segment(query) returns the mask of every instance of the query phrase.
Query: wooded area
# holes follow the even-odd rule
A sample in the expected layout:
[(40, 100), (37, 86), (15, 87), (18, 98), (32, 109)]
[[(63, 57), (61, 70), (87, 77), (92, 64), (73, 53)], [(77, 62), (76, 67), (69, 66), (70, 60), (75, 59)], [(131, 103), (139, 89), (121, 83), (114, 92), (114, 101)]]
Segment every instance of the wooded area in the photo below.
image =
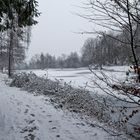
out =
[[(0, 42), (1, 62), (4, 60), (5, 60), (4, 64), (5, 65), (1, 64), (1, 69), (5, 68), (8, 69), (8, 73), (9, 77), (11, 77), (13, 68), (15, 63), (19, 62), (25, 58), (25, 42), (29, 43), (30, 39), (30, 32), (29, 28), (33, 25), (37, 24), (37, 22), (34, 18), (39, 16), (40, 14), (36, 8), (38, 6), (38, 2), (35, 0), (11, 0), (0, 0), (0, 29), (1, 35), (0, 33), (1, 44)], [(7, 65), (6, 63), (7, 61)]]

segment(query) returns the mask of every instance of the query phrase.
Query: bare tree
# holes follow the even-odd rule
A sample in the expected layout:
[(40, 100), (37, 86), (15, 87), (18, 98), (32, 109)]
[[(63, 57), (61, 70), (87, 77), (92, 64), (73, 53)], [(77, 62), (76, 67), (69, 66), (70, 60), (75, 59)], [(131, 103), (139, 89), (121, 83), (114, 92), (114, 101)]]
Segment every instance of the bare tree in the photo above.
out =
[[(133, 64), (137, 70), (139, 68), (138, 55), (137, 57), (136, 48), (140, 46), (137, 32), (140, 26), (140, 9), (139, 11), (140, 5), (140, 1), (138, 0), (130, 1), (132, 0), (106, 0), (102, 1), (98, 0), (90, 0), (86, 5), (86, 10), (87, 8), (90, 12), (90, 14), (83, 15), (81, 16), (96, 24), (103, 27), (113, 31), (117, 34), (122, 34), (125, 30), (125, 41), (123, 41), (120, 39), (118, 40), (122, 43), (129, 46), (131, 48), (131, 52), (133, 60)], [(138, 72), (137, 71), (139, 83), (140, 81), (140, 72)], [(94, 33), (92, 32), (91, 32), (89, 33)]]
[[(113, 31), (117, 37), (111, 36), (109, 35), (111, 34), (105, 34), (108, 36), (113, 38), (118, 41), (120, 46), (129, 47), (131, 51), (131, 53), (133, 60), (133, 66), (137, 69), (139, 69), (139, 62), (138, 55), (137, 51), (140, 46), (139, 34), (140, 20), (140, 1), (138, 0), (103, 0), (105, 1), (97, 0), (89, 0), (87, 4), (86, 5), (86, 10), (90, 11), (90, 14), (83, 15), (79, 15), (94, 23), (98, 25), (99, 26), (101, 26), (105, 29)], [(140, 127), (139, 123), (140, 109), (140, 100), (139, 82), (137, 85), (134, 81), (131, 83), (120, 82), (115, 79), (111, 79), (110, 77), (103, 73), (100, 75), (96, 74), (96, 72), (90, 68), (91, 72), (96, 76), (92, 78), (93, 84), (89, 87), (92, 88), (97, 87), (104, 93), (109, 96), (104, 100), (103, 104), (105, 104), (110, 111), (110, 114), (114, 114), (118, 118), (118, 122), (113, 121), (113, 126), (114, 124), (120, 128), (121, 127), (125, 127), (126, 129), (126, 133), (128, 133), (139, 139), (140, 137)], [(95, 31), (91, 32), (82, 32), (85, 33), (98, 33), (102, 35), (103, 36), (104, 35), (104, 31)], [(140, 83), (140, 71), (136, 71), (138, 75), (138, 79)], [(114, 44), (111, 41), (112, 45)], [(115, 100), (116, 102), (112, 101)], [(111, 98), (111, 100), (108, 99)], [(97, 79), (94, 78), (96, 77)]]
[(93, 63), (94, 63), (94, 59), (95, 61), (94, 56), (94, 54), (95, 50), (94, 52), (95, 46), (95, 44), (96, 40), (92, 38), (90, 38), (86, 40), (83, 46), (81, 51), (82, 53), (82, 60), (83, 66), (88, 66)]
[(105, 107), (104, 108), (104, 113), (108, 111), (109, 111), (110, 118), (111, 119), (107, 120), (107, 124), (123, 131), (127, 134), (128, 134), (136, 138), (137, 139), (139, 139), (140, 135), (140, 122), (139, 118), (140, 114), (140, 94), (139, 89), (136, 84), (132, 83), (134, 84), (129, 85), (129, 83), (126, 87), (126, 84), (119, 81), (119, 79), (114, 78), (104, 72), (100, 72), (100, 73), (93, 70), (92, 67), (89, 67), (89, 68), (92, 73), (94, 77), (94, 80), (92, 77), (92, 84), (88, 85), (89, 87), (94, 89), (95, 88), (102, 93), (104, 93), (103, 96), (102, 103)]

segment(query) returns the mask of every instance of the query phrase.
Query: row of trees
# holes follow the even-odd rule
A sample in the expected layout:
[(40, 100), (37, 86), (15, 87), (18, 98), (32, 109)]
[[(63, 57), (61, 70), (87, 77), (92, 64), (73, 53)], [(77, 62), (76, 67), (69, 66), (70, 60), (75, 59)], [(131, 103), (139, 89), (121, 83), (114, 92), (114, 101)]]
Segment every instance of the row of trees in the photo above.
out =
[[(42, 54), (38, 54), (32, 57), (32, 58), (30, 61), (28, 67), (26, 64), (26, 68), (37, 69), (37, 68), (41, 69), (48, 68), (71, 68), (86, 67), (90, 65), (96, 65), (100, 67), (102, 67), (102, 65), (123, 65), (132, 64), (133, 62), (130, 46), (126, 44), (126, 45), (117, 40), (122, 39), (120, 40), (124, 41), (126, 37), (124, 34), (118, 34), (116, 35), (112, 33), (105, 34), (104, 32), (104, 34), (99, 36), (95, 38), (88, 38), (85, 42), (82, 48), (81, 52), (81, 56), (80, 56), (75, 52), (74, 52), (67, 56), (63, 54), (63, 55), (57, 58), (54, 56), (52, 56), (49, 54), (44, 55), (42, 52)], [(137, 54), (140, 54), (140, 49), (138, 46), (136, 49)]]
[[(36, 55), (32, 58), (28, 66), (28, 68), (36, 69), (39, 68), (43, 68), (41, 69), (48, 68), (71, 68), (86, 67), (90, 65), (95, 65), (101, 67), (103, 66), (101, 65), (125, 65), (132, 64), (134, 63), (133, 58), (129, 44), (125, 44), (123, 43), (127, 38), (127, 31), (124, 30), (123, 33), (117, 34), (112, 33), (114, 32), (107, 33), (103, 33), (95, 38), (88, 38), (85, 42), (81, 50), (81, 56), (80, 56), (75, 52), (74, 52), (67, 56), (63, 54), (62, 56), (57, 58), (55, 56), (51, 56), (50, 54), (43, 55), (45, 54)], [(135, 47), (137, 58), (139, 58), (140, 51), (140, 47)], [(139, 37), (140, 31), (138, 28), (137, 31), (137, 38)]]
[[(118, 34), (116, 35), (112, 33), (107, 33), (109, 34), (104, 33), (96, 38), (90, 38), (86, 40), (82, 49), (82, 61), (84, 66), (87, 66), (93, 64), (99, 65), (101, 67), (103, 65), (121, 65), (134, 64), (133, 57), (132, 55), (130, 46), (127, 44), (123, 44), (122, 42), (124, 42), (125, 41), (127, 37), (126, 34), (128, 34), (124, 31), (122, 34)], [(136, 50), (136, 54), (139, 61), (140, 55), (140, 47), (136, 47), (135, 50)], [(140, 30), (137, 30), (137, 37), (139, 36)], [(119, 41), (121, 40), (121, 42)], [(138, 63), (139, 65), (139, 62)]]
[(40, 53), (42, 54), (38, 54), (32, 57), (28, 65), (26, 63), (26, 68), (34, 69), (38, 69), (53, 68), (76, 68), (81, 67), (81, 61), (80, 57), (76, 52), (72, 52), (71, 54), (67, 56), (63, 54), (63, 55), (57, 58), (56, 57), (49, 54), (48, 53), (46, 54)]

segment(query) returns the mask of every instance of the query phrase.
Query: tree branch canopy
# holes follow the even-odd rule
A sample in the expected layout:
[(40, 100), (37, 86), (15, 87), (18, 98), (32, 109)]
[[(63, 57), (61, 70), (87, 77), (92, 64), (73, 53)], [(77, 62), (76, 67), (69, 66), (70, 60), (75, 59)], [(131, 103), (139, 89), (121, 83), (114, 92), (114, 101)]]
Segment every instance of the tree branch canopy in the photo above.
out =
[[(36, 7), (38, 7), (38, 2), (35, 0), (0, 0), (0, 31), (1, 31), (11, 28), (10, 25), (11, 20), (12, 20), (16, 17), (14, 16), (18, 17), (18, 18), (17, 22), (19, 27), (23, 27), (30, 26), (34, 25), (38, 23), (35, 19), (36, 16), (37, 18), (40, 14)], [(5, 22), (3, 21), (6, 20)]]

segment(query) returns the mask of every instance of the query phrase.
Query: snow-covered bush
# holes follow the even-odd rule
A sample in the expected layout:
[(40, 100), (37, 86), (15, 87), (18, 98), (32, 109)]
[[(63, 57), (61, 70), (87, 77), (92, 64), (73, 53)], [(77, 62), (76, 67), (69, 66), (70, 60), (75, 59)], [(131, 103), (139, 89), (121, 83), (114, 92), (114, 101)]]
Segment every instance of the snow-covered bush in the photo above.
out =
[(48, 79), (45, 79), (38, 77), (33, 73), (19, 73), (14, 75), (13, 75), (12, 79), (13, 77), (13, 79), (10, 85), (11, 86), (15, 86), (21, 88), (30, 92), (32, 92), (38, 94), (52, 94), (56, 92), (57, 92), (59, 86), (60, 89), (59, 83), (56, 81), (52, 81)]
[(37, 76), (33, 73), (18, 73), (20, 74), (15, 74), (11, 83), (10, 86), (15, 86), (23, 89), (33, 93), (36, 95), (41, 95), (39, 94), (47, 95), (51, 96), (51, 100), (55, 102), (61, 106), (62, 107), (69, 109), (70, 111), (80, 113), (85, 114), (89, 116), (96, 116), (100, 121), (104, 121), (106, 122), (110, 119), (108, 113), (106, 112), (106, 108), (105, 104), (102, 103), (103, 97), (100, 96), (95, 94), (91, 96), (91, 95), (89, 92), (79, 88), (74, 88), (70, 85), (66, 83), (61, 83), (59, 80), (53, 81), (49, 79), (42, 78)]
[[(42, 78), (37, 76), (33, 73), (20, 73), (13, 76), (13, 79), (10, 85), (18, 87), (33, 93), (33, 94), (38, 95), (43, 94), (41, 95), (46, 95), (50, 97), (50, 101), (57, 104), (57, 107), (64, 108), (68, 109), (70, 111), (82, 114), (91, 117), (95, 117), (102, 122), (114, 127), (117, 129), (121, 129), (127, 133), (132, 133), (136, 132), (134, 136), (138, 135), (139, 137), (139, 127), (140, 120), (138, 119), (140, 115), (140, 113), (137, 113), (134, 109), (135, 105), (134, 103), (130, 104), (130, 102), (127, 102), (118, 100), (122, 98), (115, 98), (111, 96), (107, 96), (101, 95), (94, 93), (91, 96), (90, 92), (79, 88), (74, 88), (70, 85), (66, 83), (63, 83), (58, 80), (53, 81), (49, 79)], [(132, 126), (131, 124), (133, 124), (133, 128)], [(107, 92), (109, 91), (104, 91)], [(138, 108), (139, 110), (139, 105)]]

